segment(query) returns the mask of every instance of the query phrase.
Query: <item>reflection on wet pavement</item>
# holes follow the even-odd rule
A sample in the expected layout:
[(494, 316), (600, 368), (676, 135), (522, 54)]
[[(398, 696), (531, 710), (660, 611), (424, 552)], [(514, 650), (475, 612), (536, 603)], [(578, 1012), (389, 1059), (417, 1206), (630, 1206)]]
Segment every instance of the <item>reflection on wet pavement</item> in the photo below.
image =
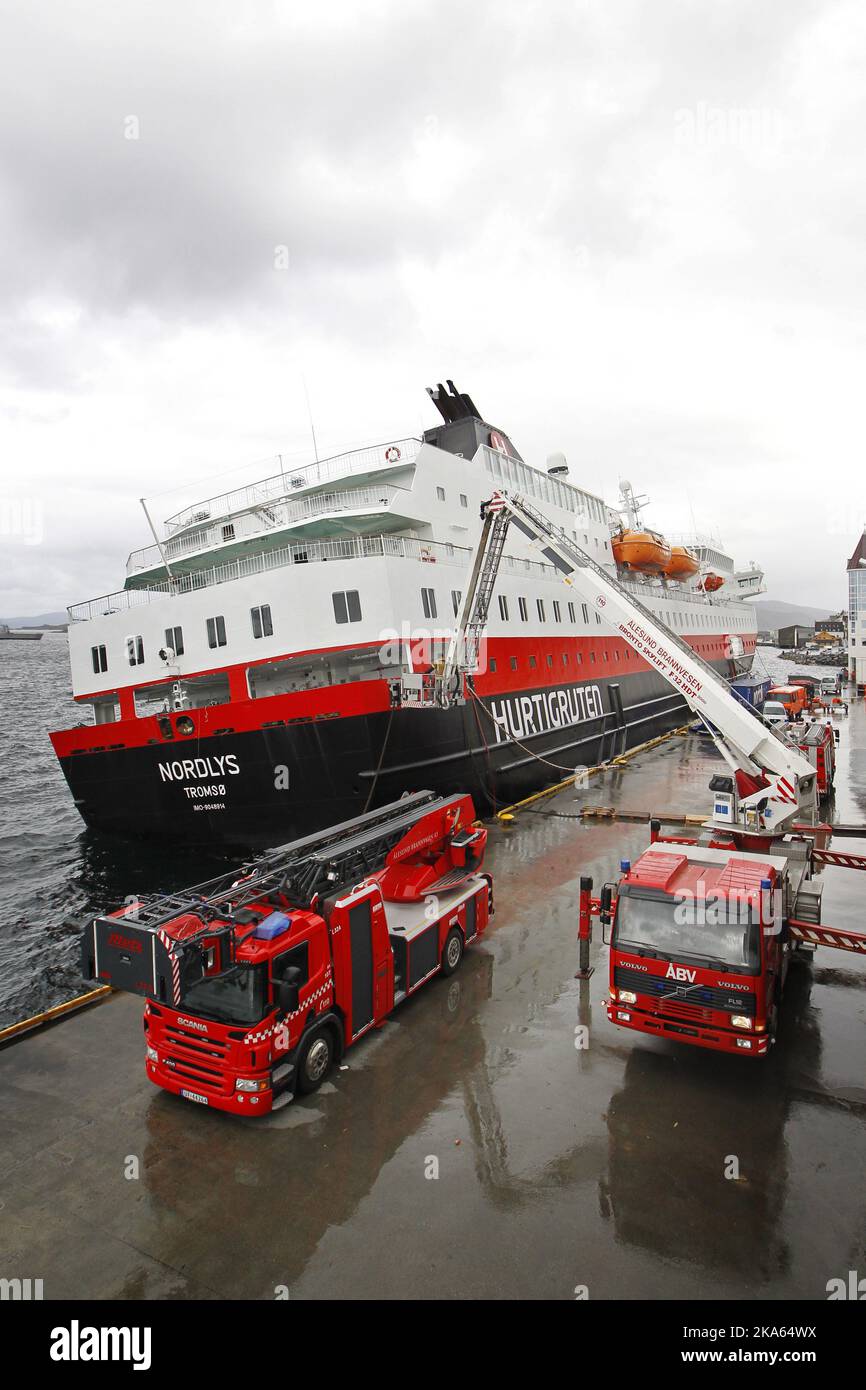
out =
[[(143, 1075), (139, 1002), (122, 997), (3, 1052), (3, 1216), (0, 1276), (20, 1268), (45, 1279), (46, 1297), (272, 1297), (283, 1288), (292, 1299), (425, 1296), (573, 1298), (583, 1284), (591, 1297), (824, 1298), (826, 1280), (865, 1266), (866, 1193), (860, 1180), (866, 1158), (866, 962), (821, 951), (813, 968), (792, 971), (778, 1048), (762, 1063), (619, 1033), (605, 1018), (607, 949), (595, 938), (591, 981), (575, 981), (577, 880), (589, 873), (598, 885), (647, 845), (643, 824), (580, 821), (585, 803), (651, 812), (706, 810), (706, 780), (719, 764), (711, 744), (680, 736), (575, 790), (569, 789), (490, 833), (497, 911), (492, 928), (451, 980), (434, 980), (353, 1052), (320, 1093), (258, 1123), (212, 1114), (151, 1089)], [(844, 727), (836, 813), (842, 821), (866, 820), (866, 716), (858, 706)], [(854, 925), (864, 896), (857, 875), (828, 874), (825, 918)], [(128, 1156), (139, 1159), (139, 1177), (123, 1176)]]

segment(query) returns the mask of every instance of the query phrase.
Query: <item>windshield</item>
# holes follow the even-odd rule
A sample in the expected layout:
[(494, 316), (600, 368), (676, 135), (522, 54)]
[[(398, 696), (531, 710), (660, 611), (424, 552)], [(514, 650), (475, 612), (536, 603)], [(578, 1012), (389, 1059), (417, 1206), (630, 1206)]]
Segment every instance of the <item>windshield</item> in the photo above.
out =
[(655, 953), (665, 958), (680, 960), (690, 957), (754, 971), (759, 966), (759, 939), (758, 928), (747, 909), (732, 903), (733, 920), (725, 923), (726, 904), (698, 899), (697, 903), (672, 899), (651, 899), (620, 893), (613, 942), (622, 949)]
[(264, 966), (238, 966), (222, 974), (201, 980), (187, 989), (181, 1001), (181, 1007), (190, 1013), (206, 1015), (220, 1021), (246, 1024), (258, 1022), (266, 1011), (266, 980)]

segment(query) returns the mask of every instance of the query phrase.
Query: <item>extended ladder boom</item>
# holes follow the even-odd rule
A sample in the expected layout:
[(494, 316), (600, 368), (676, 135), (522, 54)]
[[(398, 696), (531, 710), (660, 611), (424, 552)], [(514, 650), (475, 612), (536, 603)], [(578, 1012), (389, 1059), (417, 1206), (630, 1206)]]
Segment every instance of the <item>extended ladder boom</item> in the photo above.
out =
[[(455, 632), (450, 643), (439, 687), (439, 704), (447, 704), (463, 697), (463, 677), (477, 672), (480, 649), (508, 527), (513, 524), (557, 570), (565, 583), (576, 589), (614, 631), (681, 694), (690, 708), (704, 720), (732, 771), (766, 779), (767, 785), (752, 795), (739, 797), (733, 794), (726, 813), (724, 796), (716, 797), (715, 819), (733, 825), (736, 808), (754, 808), (762, 829), (778, 829), (794, 815), (812, 817), (816, 807), (815, 770), (802, 754), (730, 691), (726, 681), (683, 640), (559, 528), (553, 525), (521, 496), (499, 491), (482, 508), (483, 525)], [(775, 802), (773, 809), (765, 809), (767, 800)]]

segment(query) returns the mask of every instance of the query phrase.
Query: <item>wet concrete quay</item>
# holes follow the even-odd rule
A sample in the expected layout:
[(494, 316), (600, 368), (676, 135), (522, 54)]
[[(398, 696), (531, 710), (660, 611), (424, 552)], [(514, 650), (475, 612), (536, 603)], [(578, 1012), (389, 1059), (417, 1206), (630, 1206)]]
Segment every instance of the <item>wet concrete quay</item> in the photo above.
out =
[[(720, 765), (710, 745), (687, 734), (520, 813), (514, 827), (493, 829), (488, 864), (495, 875), (497, 910), (493, 925), (450, 980), (436, 978), (355, 1049), (319, 1093), (258, 1122), (236, 1120), (156, 1091), (144, 1077), (141, 1000), (120, 995), (0, 1051), (0, 1277), (43, 1279), (45, 1298), (274, 1298), (277, 1289), (293, 1298), (571, 1298), (585, 1285), (590, 1298), (826, 1298), (826, 1281), (866, 1266), (866, 959), (821, 948), (812, 966), (791, 968), (777, 1046), (765, 1061), (719, 1055), (615, 1029), (606, 1019), (607, 953), (596, 925), (591, 981), (575, 980), (578, 878), (615, 879), (621, 858), (636, 858), (649, 839), (643, 824), (580, 820), (582, 805), (701, 814), (708, 806), (707, 779)], [(843, 721), (835, 815), (840, 822), (866, 823), (866, 718), (861, 701)], [(824, 921), (863, 930), (866, 875), (827, 870)], [(589, 1026), (589, 1048), (575, 1048), (576, 1026)], [(731, 1155), (739, 1159), (739, 1181), (724, 1176)], [(847, 839), (837, 847), (866, 852), (866, 844)]]

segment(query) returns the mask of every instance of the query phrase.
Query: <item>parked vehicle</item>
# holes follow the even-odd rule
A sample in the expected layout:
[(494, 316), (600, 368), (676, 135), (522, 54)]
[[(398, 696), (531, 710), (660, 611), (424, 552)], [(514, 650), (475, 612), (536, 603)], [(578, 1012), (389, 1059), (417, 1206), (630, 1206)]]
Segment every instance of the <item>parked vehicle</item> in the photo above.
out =
[(762, 708), (762, 714), (765, 721), (771, 724), (784, 724), (788, 722), (788, 713), (786, 707), (781, 701), (773, 699), (767, 699)]

